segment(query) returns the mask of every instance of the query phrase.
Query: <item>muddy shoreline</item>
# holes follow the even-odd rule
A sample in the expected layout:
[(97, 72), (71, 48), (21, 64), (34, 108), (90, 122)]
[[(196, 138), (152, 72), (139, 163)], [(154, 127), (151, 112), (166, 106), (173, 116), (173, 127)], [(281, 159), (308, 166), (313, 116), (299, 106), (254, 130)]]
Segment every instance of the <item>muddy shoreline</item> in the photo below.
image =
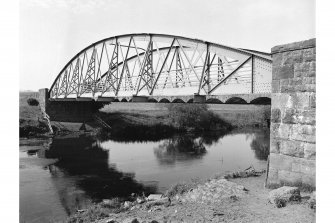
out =
[(265, 173), (259, 176), (245, 177), (239, 177), (227, 180), (221, 174), (204, 181), (196, 182), (182, 183), (186, 190), (181, 190), (171, 196), (167, 196), (168, 192), (161, 198), (155, 201), (147, 201), (142, 197), (138, 197), (128, 201), (115, 199), (111, 200), (104, 200), (103, 202), (96, 204), (85, 210), (80, 210), (74, 215), (69, 218), (67, 222), (97, 222), (101, 223), (106, 222), (315, 222), (315, 211), (309, 208), (307, 201), (311, 194), (309, 193), (303, 193), (303, 198), (301, 202), (294, 202), (285, 207), (280, 209), (269, 203), (268, 198), (269, 189), (264, 188)]

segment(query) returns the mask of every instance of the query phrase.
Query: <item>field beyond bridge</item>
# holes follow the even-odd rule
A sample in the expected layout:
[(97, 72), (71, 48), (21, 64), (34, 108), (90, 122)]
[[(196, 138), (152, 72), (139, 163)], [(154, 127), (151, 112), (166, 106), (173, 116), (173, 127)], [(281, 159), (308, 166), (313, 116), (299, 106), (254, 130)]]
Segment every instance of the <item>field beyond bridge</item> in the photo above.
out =
[[(234, 127), (270, 127), (268, 126), (270, 119), (271, 105), (263, 105), (241, 104), (207, 104), (208, 110), (211, 111), (222, 119), (229, 123)], [(99, 111), (106, 113), (114, 113), (139, 114), (150, 116), (167, 116), (169, 113), (168, 109), (171, 104), (169, 103), (146, 103), (124, 102), (113, 102), (105, 106)]]

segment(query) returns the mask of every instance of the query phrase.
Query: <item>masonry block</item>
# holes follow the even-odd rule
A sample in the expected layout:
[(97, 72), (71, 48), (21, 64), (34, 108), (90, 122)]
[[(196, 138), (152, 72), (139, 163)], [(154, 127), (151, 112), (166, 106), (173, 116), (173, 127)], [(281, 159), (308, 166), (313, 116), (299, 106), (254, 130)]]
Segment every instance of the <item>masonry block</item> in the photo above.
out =
[(275, 108), (271, 110), (271, 122), (276, 123), (280, 123), (281, 121), (281, 110), (277, 108)]
[(280, 154), (296, 157), (303, 158), (304, 156), (304, 142), (294, 141), (286, 140), (282, 140), (280, 144)]
[(279, 53), (277, 54), (273, 54), (272, 57), (272, 63), (278, 65), (283, 65), (282, 61), (283, 59), (283, 54)]
[(299, 92), (294, 92), (290, 93), (276, 93), (272, 94), (272, 103), (271, 105), (272, 109), (276, 108), (283, 109), (287, 108), (304, 109), (309, 109), (315, 107), (315, 92), (303, 92), (305, 93)]
[(280, 146), (281, 140), (276, 139), (272, 137), (270, 137), (270, 153), (278, 153), (276, 154), (280, 153)]
[(302, 181), (303, 174), (298, 172), (289, 171), (283, 170), (279, 170), (278, 173), (278, 180), (283, 184), (296, 185), (301, 183)]
[(287, 51), (282, 53), (282, 65), (287, 65), (291, 66), (292, 64), (299, 63), (303, 62), (303, 52), (301, 51)]
[(315, 175), (311, 175), (307, 174), (308, 175), (302, 175), (302, 184), (310, 186), (310, 187), (315, 188), (316, 186), (316, 177)]
[(270, 167), (279, 170), (283, 170), (290, 171), (292, 170), (292, 166), (293, 158), (290, 156), (285, 155), (281, 154), (278, 154), (270, 153), (269, 157)]
[(306, 125), (294, 124), (295, 125), (291, 125), (291, 131), (289, 137), (292, 140), (302, 141), (306, 142), (315, 143), (315, 137), (316, 131), (315, 126), (310, 125)]
[(279, 66), (273, 65), (273, 71), (272, 76), (273, 80), (279, 80), (283, 79), (292, 78), (294, 77), (294, 65), (283, 65)]
[[(279, 124), (273, 123), (272, 126), (271, 130), (276, 137), (276, 138), (281, 139), (289, 139), (291, 134), (292, 125), (288, 124), (282, 124), (284, 123)], [(275, 124), (277, 125), (274, 125)]]
[(315, 61), (310, 61), (312, 62), (305, 62), (294, 64), (294, 77), (315, 77), (316, 75), (316, 65)]
[(302, 109), (298, 109), (288, 108), (281, 111), (283, 112), (283, 116), (281, 121), (284, 123), (291, 124), (302, 124), (315, 125), (316, 120), (315, 119), (315, 109), (308, 109), (306, 110)]
[(315, 160), (316, 158), (316, 144), (310, 143), (305, 143), (304, 148), (304, 158), (306, 159)]
[(313, 99), (315, 99), (315, 92), (309, 92), (301, 93), (303, 92), (298, 92), (296, 93), (290, 93), (289, 96), (287, 104), (286, 103), (287, 107), (298, 109), (307, 109), (312, 108)]
[[(280, 79), (282, 80), (278, 80), (280, 81), (280, 85), (281, 87), (284, 86), (288, 86), (289, 84), (290, 79)], [(278, 93), (283, 93), (281, 91)]]
[(282, 122), (288, 124), (292, 124), (296, 123), (295, 120), (295, 115), (294, 117), (295, 111), (295, 109), (291, 108), (287, 108), (285, 109), (284, 107), (283, 111), (283, 115)]
[(306, 92), (315, 92), (316, 88), (315, 83), (315, 77), (309, 77), (299, 78), (301, 77), (298, 78), (284, 79), (280, 81), (280, 92), (283, 93)]
[(279, 93), (280, 91), (280, 80), (272, 80), (272, 93)]
[(289, 94), (273, 93), (272, 95), (271, 108), (274, 109), (276, 108), (281, 109), (286, 108), (288, 104), (290, 95)]
[(294, 160), (292, 163), (292, 171), (294, 172), (298, 172), (307, 175), (315, 175), (316, 171), (315, 166), (315, 160), (297, 159), (299, 158), (295, 159)]
[(135, 94), (132, 98), (132, 102), (148, 102), (148, 96), (136, 96)]
[(206, 101), (206, 97), (207, 96), (203, 95), (194, 94), (193, 103), (205, 103)]
[(302, 49), (303, 58), (303, 62), (311, 62), (316, 61), (316, 48), (308, 48), (303, 50)]
[(266, 181), (267, 185), (279, 184), (280, 182), (278, 178), (278, 169), (274, 168), (271, 168), (271, 166), (268, 170), (267, 183)]

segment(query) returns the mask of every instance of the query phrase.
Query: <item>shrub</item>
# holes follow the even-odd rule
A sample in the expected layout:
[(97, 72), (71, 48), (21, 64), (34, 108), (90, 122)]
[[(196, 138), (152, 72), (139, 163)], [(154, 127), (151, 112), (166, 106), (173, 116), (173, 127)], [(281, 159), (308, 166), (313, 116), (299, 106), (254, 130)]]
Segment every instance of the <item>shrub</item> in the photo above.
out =
[(39, 101), (37, 99), (33, 98), (28, 98), (27, 101), (28, 105), (33, 106), (38, 106), (39, 105)]
[(169, 104), (168, 108), (171, 121), (174, 126), (180, 129), (208, 130), (228, 127), (229, 125), (212, 112), (208, 110), (207, 104)]
[(196, 123), (198, 123), (204, 114), (208, 112), (207, 107), (205, 104), (176, 104), (172, 104), (168, 106), (169, 114), (169, 115), (173, 124), (179, 128), (183, 129), (189, 127), (194, 127)]

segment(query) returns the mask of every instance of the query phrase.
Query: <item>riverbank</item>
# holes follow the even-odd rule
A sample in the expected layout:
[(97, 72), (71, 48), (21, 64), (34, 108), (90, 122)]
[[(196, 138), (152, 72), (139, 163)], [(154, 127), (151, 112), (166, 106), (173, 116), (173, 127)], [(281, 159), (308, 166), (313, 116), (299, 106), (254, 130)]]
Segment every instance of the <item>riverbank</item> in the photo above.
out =
[(165, 193), (175, 195), (168, 198), (163, 198), (158, 201), (149, 201), (145, 202), (141, 199), (138, 199), (133, 202), (126, 202), (118, 203), (116, 200), (106, 201), (95, 205), (86, 210), (81, 210), (76, 214), (69, 218), (68, 222), (97, 222), (101, 223), (110, 222), (284, 222), (315, 222), (315, 211), (309, 208), (307, 201), (310, 195), (309, 193), (302, 193), (302, 198), (301, 202), (292, 202), (282, 208), (278, 208), (268, 202), (268, 195), (271, 190), (264, 187), (265, 177), (266, 174), (256, 177), (240, 178), (225, 180), (222, 174), (208, 180), (199, 182), (194, 181), (187, 184), (183, 183), (176, 186)]
[(110, 112), (105, 108), (101, 109), (97, 115), (110, 127), (104, 127), (97, 135), (101, 138), (108, 138), (121, 141), (124, 140), (153, 140), (153, 141), (163, 139), (162, 137), (168, 138), (176, 134), (189, 133), (195, 135), (203, 135), (210, 131), (214, 131), (227, 132), (232, 130), (232, 125), (219, 117), (219, 116), (208, 110), (208, 106), (204, 104), (172, 104), (168, 106), (167, 111), (156, 111), (148, 110), (144, 113), (136, 111), (132, 112), (127, 112), (123, 111), (119, 112)]
[[(205, 104), (208, 111), (216, 115), (221, 119), (230, 124), (235, 128), (254, 127), (269, 127), (269, 123), (271, 114), (271, 105), (263, 105), (241, 104)], [(169, 108), (173, 105), (181, 106), (190, 104), (182, 104), (160, 103), (153, 103), (113, 102), (106, 105), (99, 111), (108, 114), (120, 113), (129, 115), (134, 114), (150, 116), (159, 118), (162, 117), (167, 117), (169, 114)]]

